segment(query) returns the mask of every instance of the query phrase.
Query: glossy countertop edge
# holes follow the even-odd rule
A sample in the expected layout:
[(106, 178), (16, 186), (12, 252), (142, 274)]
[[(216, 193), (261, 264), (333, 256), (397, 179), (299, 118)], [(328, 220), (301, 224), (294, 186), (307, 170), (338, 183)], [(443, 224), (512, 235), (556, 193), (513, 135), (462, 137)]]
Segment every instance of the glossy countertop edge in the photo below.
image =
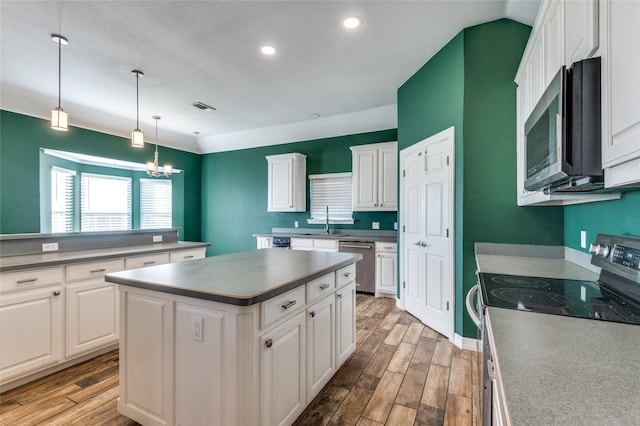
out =
[(29, 269), (64, 265), (65, 264), (110, 259), (123, 256), (152, 254), (180, 250), (184, 250), (211, 246), (211, 243), (205, 242), (189, 242), (179, 241), (172, 243), (160, 243), (143, 245), (93, 249), (42, 253), (35, 254), (0, 257), (0, 272), (9, 272)]
[(495, 355), (512, 424), (636, 424), (640, 418), (640, 395), (636, 391), (640, 385), (640, 371), (637, 367), (637, 343), (640, 339), (640, 326), (491, 307), (486, 307), (495, 345)]
[[(263, 249), (211, 257), (187, 262), (162, 265), (107, 274), (105, 280), (112, 283), (194, 298), (220, 302), (240, 306), (249, 306), (267, 300), (349, 265), (361, 260), (363, 255), (348, 253), (286, 251), (278, 249)], [(306, 262), (312, 263), (314, 267), (308, 267)]]

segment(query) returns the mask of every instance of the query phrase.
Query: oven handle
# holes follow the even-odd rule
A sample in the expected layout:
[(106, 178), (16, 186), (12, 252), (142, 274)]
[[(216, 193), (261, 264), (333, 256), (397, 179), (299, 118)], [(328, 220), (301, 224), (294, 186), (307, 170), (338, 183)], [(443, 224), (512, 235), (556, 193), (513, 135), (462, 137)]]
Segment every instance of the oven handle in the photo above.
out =
[(479, 285), (477, 284), (471, 288), (467, 294), (466, 299), (466, 305), (468, 313), (470, 317), (478, 329), (482, 328), (481, 327), (481, 322), (480, 318), (473, 305), (473, 298), (477, 293), (479, 289)]

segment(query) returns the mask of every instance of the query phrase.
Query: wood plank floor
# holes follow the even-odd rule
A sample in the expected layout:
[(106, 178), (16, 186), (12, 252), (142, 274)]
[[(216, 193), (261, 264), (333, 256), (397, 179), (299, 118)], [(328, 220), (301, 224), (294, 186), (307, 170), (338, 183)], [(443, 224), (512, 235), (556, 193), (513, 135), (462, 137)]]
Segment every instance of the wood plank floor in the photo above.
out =
[[(357, 295), (357, 350), (297, 420), (295, 425), (473, 425), (477, 424), (478, 403), (475, 399), (478, 385), (477, 353), (461, 350), (410, 315), (397, 309), (393, 299)], [(116, 406), (118, 394), (118, 351), (113, 351), (7, 392), (0, 394), (0, 425), (137, 425), (134, 421), (118, 414)]]

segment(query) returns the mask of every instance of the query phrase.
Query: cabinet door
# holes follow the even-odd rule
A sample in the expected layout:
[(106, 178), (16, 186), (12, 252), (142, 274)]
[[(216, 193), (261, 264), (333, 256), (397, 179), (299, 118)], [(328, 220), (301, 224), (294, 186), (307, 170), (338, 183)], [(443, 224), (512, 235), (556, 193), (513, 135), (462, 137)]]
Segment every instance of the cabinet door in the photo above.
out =
[[(640, 158), (640, 50), (637, 45), (640, 38), (640, 1), (607, 1), (602, 3), (601, 14), (604, 26), (603, 37), (604, 48), (602, 53), (603, 137), (603, 167), (609, 167)], [(635, 164), (633, 170), (628, 170), (632, 174), (639, 175), (638, 170), (639, 164)]]
[(12, 379), (19, 377), (57, 363), (62, 360), (63, 318), (61, 294), (61, 286), (56, 286), (23, 291), (11, 294), (3, 294), (0, 299), (0, 383), (5, 383)]
[(125, 259), (125, 270), (147, 267), (169, 263), (169, 253), (159, 253), (157, 254), (146, 255), (140, 256), (131, 257)]
[(356, 315), (355, 306), (356, 300), (355, 285), (355, 281), (340, 289), (338, 289), (335, 295), (336, 301), (336, 368), (339, 368), (349, 357), (355, 351), (356, 343)]
[(305, 312), (301, 312), (285, 323), (264, 334), (261, 340), (261, 370), (262, 378), (261, 385), (263, 425), (286, 425), (291, 424), (303, 410), (306, 404), (306, 341)]
[(272, 242), (271, 237), (257, 237), (257, 249), (264, 249), (271, 248), (272, 244)]
[(579, 1), (565, 1), (563, 5), (565, 9), (565, 16), (566, 28), (565, 35), (566, 47), (565, 45), (566, 56), (565, 63), (569, 65), (575, 62), (591, 57), (598, 46), (598, 11), (597, 13), (598, 0), (583, 0)]
[(353, 210), (360, 210), (373, 209), (378, 207), (378, 196), (377, 192), (378, 188), (378, 148), (353, 151)]
[(563, 1), (557, 0), (552, 0), (550, 4), (547, 17), (544, 24), (544, 66), (545, 72), (543, 86), (543, 91), (549, 84), (558, 71), (564, 64), (564, 12)]
[(307, 309), (307, 404), (313, 399), (334, 374), (336, 370), (335, 355), (335, 296), (332, 295), (323, 299)]
[(397, 261), (397, 255), (390, 253), (379, 253), (377, 257), (376, 280), (377, 284), (376, 293), (379, 292), (395, 295), (397, 291), (396, 287)]
[(397, 148), (388, 148), (384, 149), (380, 149), (378, 156), (379, 156), (378, 199), (380, 208), (386, 210), (397, 210), (397, 180), (398, 176), (397, 161)]
[(169, 259), (170, 263), (174, 263), (187, 261), (199, 259), (202, 259), (206, 257), (206, 248), (196, 248), (198, 249), (185, 250), (181, 250), (169, 253)]
[(118, 341), (118, 298), (116, 285), (99, 280), (95, 281), (67, 285), (66, 292), (66, 326), (67, 330), (66, 343), (66, 356), (71, 357)]
[(294, 161), (292, 157), (269, 160), (268, 181), (268, 211), (290, 211), (293, 207), (293, 189), (294, 167)]

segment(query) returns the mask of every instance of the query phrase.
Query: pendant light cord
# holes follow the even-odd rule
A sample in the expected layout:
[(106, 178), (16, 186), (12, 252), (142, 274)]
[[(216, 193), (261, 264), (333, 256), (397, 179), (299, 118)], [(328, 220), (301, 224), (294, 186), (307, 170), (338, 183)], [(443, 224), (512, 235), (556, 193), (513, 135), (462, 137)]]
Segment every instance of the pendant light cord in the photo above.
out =
[(59, 73), (58, 78), (59, 76), (59, 99), (58, 108), (61, 108), (61, 47), (62, 41), (60, 37), (58, 38), (59, 52), (59, 70), (58, 68)]
[(136, 72), (136, 97), (137, 103), (136, 101), (137, 110), (137, 114), (136, 129), (139, 129), (139, 72)]

